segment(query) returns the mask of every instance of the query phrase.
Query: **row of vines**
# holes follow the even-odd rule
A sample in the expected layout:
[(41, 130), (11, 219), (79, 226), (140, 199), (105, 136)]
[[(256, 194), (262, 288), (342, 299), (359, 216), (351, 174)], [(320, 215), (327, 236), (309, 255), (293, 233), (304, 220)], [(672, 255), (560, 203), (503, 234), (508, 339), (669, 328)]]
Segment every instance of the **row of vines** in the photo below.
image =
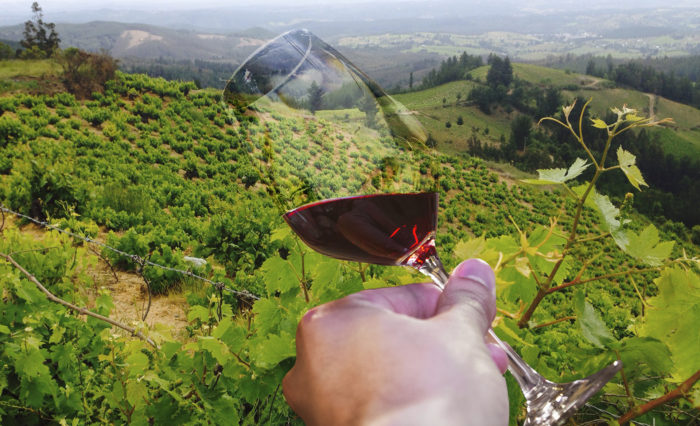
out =
[[(190, 292), (182, 275), (150, 267), (142, 271), (156, 294), (187, 292), (189, 305), (187, 336), (172, 336), (167, 325), (149, 327), (137, 317), (132, 325), (157, 346), (48, 300), (38, 283), (61, 299), (107, 316), (114, 308), (107, 285), (91, 273), (104, 258), (117, 269), (137, 271), (139, 264), (110, 250), (96, 255), (89, 243), (50, 231), (38, 238), (24, 231), (26, 223), (3, 215), (0, 249), (0, 424), (172, 423), (177, 424), (300, 424), (281, 394), (280, 380), (293, 364), (296, 323), (309, 308), (362, 289), (413, 282), (422, 279), (405, 269), (360, 265), (328, 259), (302, 247), (285, 226), (249, 154), (266, 147), (247, 144), (244, 135), (257, 133), (309, 147), (306, 156), (276, 164), (275, 174), (290, 181), (299, 164), (312, 162), (318, 171), (313, 186), (366, 185), (368, 163), (382, 162), (363, 146), (362, 137), (334, 130), (322, 117), (304, 126), (292, 118), (277, 117), (275, 125), (252, 122), (243, 127), (224, 111), (218, 92), (197, 90), (194, 85), (120, 73), (102, 92), (80, 103), (70, 95), (32, 96), (20, 93), (0, 98), (0, 201), (10, 209), (103, 242), (118, 249), (169, 267), (189, 270), (259, 296), (253, 303), (212, 289)], [(699, 390), (691, 384), (667, 403), (641, 409), (644, 405), (674, 391), (698, 371), (700, 288), (697, 273), (697, 247), (677, 236), (672, 229), (658, 229), (636, 214), (625, 200), (611, 200), (595, 192), (576, 215), (589, 176), (581, 163), (559, 174), (540, 176), (549, 186), (542, 189), (498, 178), (477, 158), (432, 153), (417, 156), (419, 186), (439, 192), (441, 212), (438, 245), (448, 269), (467, 257), (480, 256), (498, 271), (499, 313), (494, 330), (519, 351), (527, 362), (553, 380), (568, 381), (587, 375), (614, 359), (622, 359), (626, 368), (575, 419), (579, 423), (601, 419), (613, 421), (630, 412), (642, 424), (691, 424), (698, 419)], [(509, 379), (512, 424), (524, 418), (523, 402), (516, 384)], [(349, 151), (353, 171), (326, 159), (335, 150)], [(184, 260), (185, 255), (206, 258), (207, 266), (196, 267)], [(623, 230), (631, 243), (623, 247), (612, 237)], [(566, 244), (575, 227), (574, 244)]]

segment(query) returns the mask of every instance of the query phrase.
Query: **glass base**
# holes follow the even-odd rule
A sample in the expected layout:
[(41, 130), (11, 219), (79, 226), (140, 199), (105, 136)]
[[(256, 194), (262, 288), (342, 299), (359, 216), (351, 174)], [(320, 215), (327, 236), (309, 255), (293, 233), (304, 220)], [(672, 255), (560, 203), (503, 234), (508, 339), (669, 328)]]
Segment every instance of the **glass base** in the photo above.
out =
[(603, 369), (586, 378), (567, 383), (556, 383), (543, 379), (541, 383), (532, 388), (528, 393), (524, 392), (527, 403), (527, 417), (524, 426), (545, 425), (561, 425), (572, 416), (622, 368), (622, 362), (616, 361)]

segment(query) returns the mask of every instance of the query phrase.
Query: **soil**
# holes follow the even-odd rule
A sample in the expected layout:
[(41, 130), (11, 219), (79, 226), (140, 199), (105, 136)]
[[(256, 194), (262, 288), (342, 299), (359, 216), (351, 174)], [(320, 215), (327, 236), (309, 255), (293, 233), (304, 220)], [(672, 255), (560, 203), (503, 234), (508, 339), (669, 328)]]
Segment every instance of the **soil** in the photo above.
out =
[[(88, 267), (87, 274), (93, 278), (94, 287), (82, 289), (88, 298), (88, 309), (94, 309), (94, 300), (97, 295), (96, 289), (100, 288), (107, 289), (112, 297), (114, 306), (109, 317), (124, 324), (133, 326), (134, 322), (141, 321), (148, 304), (148, 295), (145, 282), (139, 274), (115, 270), (114, 274), (106, 261), (99, 259), (94, 266)], [(174, 339), (184, 337), (186, 333), (188, 304), (185, 298), (184, 294), (172, 293), (173, 294), (153, 296), (151, 300), (151, 305), (144, 322), (151, 328), (158, 324), (166, 325)], [(46, 232), (42, 227), (31, 223), (21, 227), (22, 234), (30, 236), (35, 240), (40, 241), (44, 239)], [(4, 218), (4, 224), (3, 229), (16, 228), (19, 224), (19, 220), (12, 215), (5, 213)], [(94, 252), (89, 251), (85, 256), (94, 256)], [(115, 332), (122, 332), (115, 328)]]
[[(148, 295), (144, 279), (139, 274), (115, 270), (118, 281), (105, 261), (100, 260), (91, 272), (95, 279), (96, 283), (100, 282), (102, 287), (107, 289), (111, 294), (114, 306), (110, 318), (128, 325), (141, 320), (148, 307)], [(187, 311), (188, 305), (184, 295), (179, 294), (151, 296), (151, 304), (144, 322), (152, 329), (156, 324), (166, 325), (173, 337), (178, 338), (184, 335), (187, 324)]]

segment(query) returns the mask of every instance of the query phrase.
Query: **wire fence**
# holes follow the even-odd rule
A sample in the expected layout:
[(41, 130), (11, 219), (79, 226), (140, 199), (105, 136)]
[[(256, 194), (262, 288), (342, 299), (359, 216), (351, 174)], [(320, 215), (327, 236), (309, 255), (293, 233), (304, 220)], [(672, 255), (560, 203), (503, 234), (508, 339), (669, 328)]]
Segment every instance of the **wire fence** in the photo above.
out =
[[(212, 286), (219, 291), (220, 294), (225, 291), (239, 298), (255, 300), (260, 299), (256, 295), (245, 290), (234, 290), (227, 286), (222, 282), (212, 280), (189, 271), (159, 264), (150, 260), (150, 256), (145, 258), (135, 254), (128, 253), (86, 236), (80, 235), (53, 225), (45, 221), (41, 221), (24, 214), (8, 209), (4, 205), (0, 205), (0, 212), (2, 212), (2, 221), (0, 224), (0, 230), (3, 229), (5, 218), (4, 214), (8, 213), (20, 218), (27, 220), (43, 228), (52, 230), (100, 247), (111, 251), (115, 253), (128, 258), (139, 266), (137, 273), (144, 279), (148, 291), (149, 303), (149, 309), (151, 297), (150, 284), (143, 274), (143, 271), (146, 266), (150, 266), (176, 273), (204, 282)], [(219, 303), (218, 311), (221, 312), (221, 297)], [(148, 310), (147, 308), (142, 319), (145, 320)]]

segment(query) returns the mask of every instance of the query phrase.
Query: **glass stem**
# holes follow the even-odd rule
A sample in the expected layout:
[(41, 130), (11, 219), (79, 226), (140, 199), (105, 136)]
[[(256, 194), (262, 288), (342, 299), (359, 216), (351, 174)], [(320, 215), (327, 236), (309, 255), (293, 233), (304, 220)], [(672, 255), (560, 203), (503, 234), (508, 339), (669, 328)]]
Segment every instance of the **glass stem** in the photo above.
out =
[[(490, 327), (485, 337), (488, 342), (493, 343), (502, 348), (507, 356), (508, 362), (508, 369), (519, 384), (526, 398), (527, 399), (535, 388), (545, 380), (542, 376), (533, 369), (513, 350), (511, 346), (501, 340)], [(449, 276), (446, 272), (437, 254), (432, 254), (426, 258), (420, 266), (414, 266), (418, 271), (431, 278), (434, 284), (439, 288), (443, 290), (447, 283)]]

